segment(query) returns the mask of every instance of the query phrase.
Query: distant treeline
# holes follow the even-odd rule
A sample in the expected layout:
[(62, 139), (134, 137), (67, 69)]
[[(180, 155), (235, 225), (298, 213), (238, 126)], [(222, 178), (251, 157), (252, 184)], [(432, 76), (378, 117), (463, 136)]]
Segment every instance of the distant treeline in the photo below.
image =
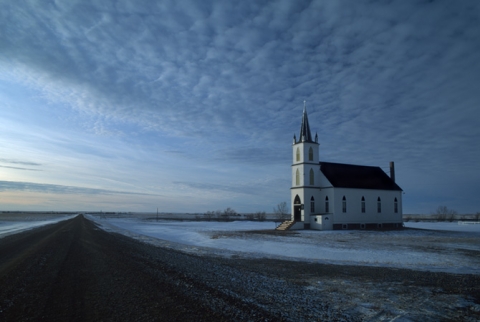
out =
[(457, 221), (480, 221), (480, 212), (473, 214), (458, 214), (456, 211), (445, 206), (439, 206), (435, 211), (430, 214), (404, 214), (402, 219), (406, 222), (413, 221), (419, 222), (417, 221), (450, 221), (448, 222)]

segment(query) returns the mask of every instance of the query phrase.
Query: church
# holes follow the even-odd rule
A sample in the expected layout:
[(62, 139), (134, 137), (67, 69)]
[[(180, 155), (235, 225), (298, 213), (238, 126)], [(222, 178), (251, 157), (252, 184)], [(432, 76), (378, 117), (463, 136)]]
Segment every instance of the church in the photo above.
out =
[(402, 210), (402, 190), (395, 182), (394, 162), (390, 162), (390, 177), (380, 167), (324, 162), (319, 160), (319, 151), (318, 134), (312, 139), (306, 108), (304, 105), (302, 121), (299, 138), (294, 135), (293, 142), (292, 184), (291, 191), (291, 221), (284, 223), (284, 228), (291, 229), (315, 229), (319, 230), (360, 229), (391, 229), (403, 227)]

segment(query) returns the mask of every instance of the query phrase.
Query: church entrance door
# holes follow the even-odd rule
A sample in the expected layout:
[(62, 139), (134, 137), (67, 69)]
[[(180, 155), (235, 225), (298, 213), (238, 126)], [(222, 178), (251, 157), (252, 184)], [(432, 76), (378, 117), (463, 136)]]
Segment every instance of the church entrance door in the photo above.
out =
[(301, 201), (299, 196), (297, 194), (294, 200), (294, 221), (301, 221)]

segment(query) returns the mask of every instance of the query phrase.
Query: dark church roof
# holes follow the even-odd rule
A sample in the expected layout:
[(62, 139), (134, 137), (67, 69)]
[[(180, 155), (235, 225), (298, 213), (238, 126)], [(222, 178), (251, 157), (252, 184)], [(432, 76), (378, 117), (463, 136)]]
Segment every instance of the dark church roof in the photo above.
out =
[(308, 118), (306, 110), (306, 107), (304, 107), (302, 121), (301, 127), (299, 140), (301, 141), (308, 142), (313, 142), (309, 125)]
[(403, 190), (379, 167), (355, 165), (335, 163), (325, 162), (320, 162), (320, 168), (322, 172), (334, 187), (367, 189), (390, 190)]

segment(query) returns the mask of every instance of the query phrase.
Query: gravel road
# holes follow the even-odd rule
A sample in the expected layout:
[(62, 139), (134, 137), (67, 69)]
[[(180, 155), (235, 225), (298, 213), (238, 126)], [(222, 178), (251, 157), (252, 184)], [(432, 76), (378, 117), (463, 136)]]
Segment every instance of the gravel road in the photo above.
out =
[(0, 321), (263, 321), (428, 321), (451, 320), (480, 321), (480, 275), (462, 275), (360, 266), (343, 266), (261, 259), (225, 258), (210, 256), (195, 256), (175, 250), (152, 246), (114, 233), (107, 233), (83, 216), (0, 239)]

